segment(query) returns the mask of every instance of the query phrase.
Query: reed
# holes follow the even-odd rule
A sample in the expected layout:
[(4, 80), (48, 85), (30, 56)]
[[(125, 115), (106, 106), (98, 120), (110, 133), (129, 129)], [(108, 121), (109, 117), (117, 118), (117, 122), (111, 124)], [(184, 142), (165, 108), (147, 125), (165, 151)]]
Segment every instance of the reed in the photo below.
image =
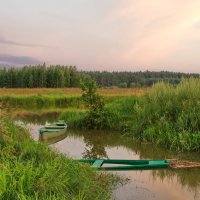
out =
[(138, 138), (143, 141), (149, 141), (153, 143), (158, 144), (174, 149), (181, 151), (199, 151), (200, 149), (200, 83), (200, 79), (184, 79), (179, 85), (175, 86), (170, 85), (162, 82), (154, 85), (150, 93), (141, 98), (135, 106), (134, 109), (134, 116), (133, 134)]

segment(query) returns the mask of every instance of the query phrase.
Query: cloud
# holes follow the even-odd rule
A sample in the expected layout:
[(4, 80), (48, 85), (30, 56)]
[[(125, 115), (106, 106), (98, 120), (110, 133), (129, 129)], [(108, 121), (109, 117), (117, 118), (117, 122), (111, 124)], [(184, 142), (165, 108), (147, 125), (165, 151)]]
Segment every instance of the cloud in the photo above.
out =
[(26, 56), (18, 56), (8, 55), (0, 54), (0, 62), (2, 63), (6, 63), (12, 65), (23, 65), (34, 64), (38, 64), (42, 63), (41, 61), (35, 58)]
[(194, 28), (198, 30), (200, 30), (200, 20), (197, 20), (194, 24)]
[[(199, 11), (200, 2), (196, 0), (190, 2), (185, 0), (183, 1), (164, 1), (160, 5), (160, 0), (146, 1), (142, 0), (140, 1), (136, 1), (128, 0), (125, 4), (113, 12), (109, 17), (115, 24), (118, 20), (128, 21), (129, 26), (127, 32), (126, 38), (128, 38), (129, 44), (129, 48), (121, 54), (124, 61), (128, 63), (133, 62), (138, 65), (152, 65), (159, 60), (159, 65), (162, 65), (162, 63), (168, 63), (167, 57), (172, 54), (178, 54), (176, 47), (181, 45), (187, 42), (192, 38), (198, 39), (200, 34), (196, 32), (190, 27), (200, 18)], [(194, 51), (197, 49), (191, 49)], [(198, 26), (198, 23), (195, 25)]]
[(16, 46), (29, 47), (38, 48), (36, 47), (45, 48), (52, 48), (52, 46), (39, 44), (24, 43), (22, 43), (17, 41), (6, 39), (5, 37), (1, 36), (0, 37), (0, 44), (14, 45)]

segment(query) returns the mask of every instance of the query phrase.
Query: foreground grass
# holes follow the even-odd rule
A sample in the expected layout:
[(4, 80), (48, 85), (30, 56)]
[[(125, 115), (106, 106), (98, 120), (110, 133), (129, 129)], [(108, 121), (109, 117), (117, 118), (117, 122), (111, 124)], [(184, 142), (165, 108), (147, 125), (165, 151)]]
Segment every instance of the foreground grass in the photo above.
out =
[(52, 151), (46, 146), (40, 143), (36, 143), (30, 139), (26, 131), (20, 127), (16, 126), (8, 117), (1, 116), (0, 121), (0, 199), (5, 200), (10, 199), (14, 200), (31, 199), (45, 200), (64, 199), (75, 200), (92, 199), (110, 199), (111, 182), (109, 177), (94, 171), (91, 167), (81, 164), (56, 153)]

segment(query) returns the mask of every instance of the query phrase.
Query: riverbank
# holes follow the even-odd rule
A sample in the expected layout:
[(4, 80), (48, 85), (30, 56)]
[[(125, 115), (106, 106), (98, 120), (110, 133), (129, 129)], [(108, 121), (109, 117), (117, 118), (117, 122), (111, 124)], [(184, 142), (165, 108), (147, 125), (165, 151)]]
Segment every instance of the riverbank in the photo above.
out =
[(37, 143), (30, 138), (28, 132), (21, 127), (16, 125), (7, 117), (1, 114), (0, 123), (0, 183), (0, 199), (14, 199), (12, 200), (31, 199), (49, 200), (52, 199), (75, 199), (73, 200), (94, 199), (105, 200), (110, 199), (111, 188), (112, 182), (110, 177), (96, 172), (90, 167), (74, 161), (61, 154), (56, 153), (43, 144)]
[[(175, 86), (168, 84), (162, 82), (154, 85), (151, 89), (99, 89), (98, 92), (103, 95), (105, 103), (105, 109), (103, 113), (102, 128), (108, 130), (115, 130), (123, 134), (142, 142), (148, 142), (178, 151), (200, 151), (200, 79), (185, 79), (180, 84)], [(36, 112), (41, 112), (41, 109), (49, 108), (54, 109), (62, 109), (62, 112), (59, 117), (61, 119), (67, 121), (70, 128), (87, 128), (86, 123), (87, 111), (81, 98), (81, 93), (80, 89), (75, 89), (72, 88), (68, 89), (32, 89), (34, 90), (26, 89), (23, 94), (22, 89), (18, 89), (11, 95), (7, 95), (12, 89), (1, 89), (0, 102), (2, 102), (2, 106), (14, 108), (25, 108), (28, 110), (36, 110)]]
[[(159, 83), (154, 85), (150, 92), (142, 96), (136, 97), (125, 97), (117, 99), (113, 102), (107, 103), (104, 112), (103, 128), (106, 129), (121, 131), (122, 134), (126, 134), (142, 142), (149, 142), (179, 151), (200, 151), (200, 79), (187, 79), (182, 81), (179, 85), (175, 86), (164, 83)], [(86, 112), (63, 112), (59, 118), (68, 121), (71, 126), (75, 128), (80, 127), (85, 129), (84, 119), (87, 114)]]

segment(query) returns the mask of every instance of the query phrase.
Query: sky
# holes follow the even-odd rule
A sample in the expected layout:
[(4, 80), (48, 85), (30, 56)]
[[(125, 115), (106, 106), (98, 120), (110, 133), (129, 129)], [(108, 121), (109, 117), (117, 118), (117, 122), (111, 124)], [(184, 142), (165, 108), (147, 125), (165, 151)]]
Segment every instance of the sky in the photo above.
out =
[(0, 0), (0, 64), (7, 66), (19, 66), (27, 64), (33, 64), (44, 63), (49, 64), (71, 65), (75, 66), (80, 70), (134, 71), (172, 71), (179, 72), (200, 73), (200, 0), (194, 0), (191, 1), (187, 0), (33, 0)]

